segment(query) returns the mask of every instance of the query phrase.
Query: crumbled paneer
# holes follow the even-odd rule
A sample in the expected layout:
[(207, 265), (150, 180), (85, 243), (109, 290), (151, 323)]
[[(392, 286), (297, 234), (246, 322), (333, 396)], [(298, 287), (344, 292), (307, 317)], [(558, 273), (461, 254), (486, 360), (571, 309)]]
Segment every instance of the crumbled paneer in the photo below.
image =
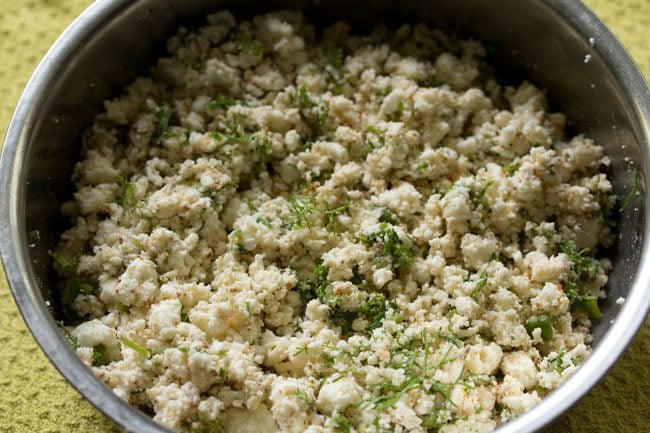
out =
[(612, 264), (596, 254), (611, 243), (612, 187), (604, 172), (610, 161), (590, 138), (564, 136), (564, 115), (550, 112), (543, 91), (526, 82), (516, 87), (503, 87), (489, 75), (481, 43), (455, 39), (422, 25), (404, 25), (394, 31), (381, 27), (366, 36), (353, 35), (348, 25), (340, 22), (321, 32), (294, 12), (273, 13), (238, 22), (229, 12), (219, 12), (196, 31), (181, 30), (168, 41), (168, 55), (106, 106), (85, 134), (82, 158), (74, 170), (75, 198), (61, 208), (71, 223), (52, 255), (62, 279), (62, 300), (69, 336), (81, 359), (120, 397), (152, 414), (155, 421), (176, 432), (285, 432), (488, 432), (534, 406), (568, 377), (589, 354), (591, 321), (602, 316), (598, 306)]

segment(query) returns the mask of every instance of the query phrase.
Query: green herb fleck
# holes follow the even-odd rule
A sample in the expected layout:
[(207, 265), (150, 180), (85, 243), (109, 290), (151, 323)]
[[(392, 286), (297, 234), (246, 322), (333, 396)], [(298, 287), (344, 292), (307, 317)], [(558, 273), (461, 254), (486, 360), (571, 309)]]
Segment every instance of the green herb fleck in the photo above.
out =
[(341, 48), (330, 48), (325, 50), (325, 57), (326, 63), (332, 67), (336, 72), (341, 73), (343, 69), (343, 56)]
[(315, 125), (316, 131), (316, 135), (320, 135), (323, 133), (325, 125), (329, 117), (329, 104), (321, 97), (319, 100), (318, 106), (316, 107), (317, 111), (316, 123)]
[(155, 112), (156, 122), (159, 128), (163, 131), (168, 129), (171, 117), (174, 111), (169, 105), (164, 104), (155, 108)]
[(294, 95), (294, 104), (300, 108), (303, 109), (307, 108), (311, 106), (311, 102), (309, 98), (309, 95), (304, 85), (299, 86), (299, 87)]
[(588, 249), (578, 250), (573, 242), (564, 240), (559, 244), (559, 251), (567, 255), (571, 265), (571, 267), (579, 279), (584, 280), (591, 281), (595, 280), (599, 273), (600, 266), (598, 260), (586, 255), (588, 253)]
[(227, 109), (237, 104), (235, 100), (224, 95), (219, 94), (212, 101), (208, 103), (207, 107), (210, 109), (229, 110)]
[(416, 167), (416, 171), (417, 173), (421, 173), (425, 171), (429, 166), (429, 165), (428, 161), (421, 161)]
[(311, 223), (310, 219), (313, 213), (317, 211), (317, 209), (314, 204), (314, 196), (303, 196), (301, 197), (294, 194), (291, 194), (288, 200), (290, 207), (290, 212), (292, 219), (291, 226), (300, 228), (305, 227), (311, 228)]
[(336, 431), (342, 433), (350, 433), (351, 431), (351, 426), (350, 422), (346, 416), (342, 415), (337, 415), (333, 420), (335, 424)]
[(470, 190), (469, 196), (474, 208), (478, 208), (480, 206), (487, 210), (491, 207), (485, 198), (485, 195), (487, 191), (494, 182), (491, 180), (484, 183), (482, 187), (478, 191)]
[(127, 347), (133, 350), (143, 356), (149, 359), (150, 355), (150, 354), (149, 350), (148, 350), (129, 338), (125, 337), (121, 338), (122, 343)]
[(389, 210), (385, 208), (383, 208), (379, 217), (378, 221), (384, 223), (395, 225), (397, 224), (397, 219), (394, 213)]
[(498, 251), (494, 251), (491, 255), (490, 260), (493, 261), (503, 262), (505, 259), (502, 254)]
[(99, 344), (93, 348), (92, 359), (92, 365), (96, 367), (107, 365), (109, 362), (106, 353), (106, 348), (103, 344)]
[(406, 242), (402, 241), (390, 224), (383, 222), (380, 223), (378, 231), (361, 240), (369, 246), (374, 245), (383, 256), (388, 256), (392, 257), (393, 263), (400, 268), (408, 266), (412, 263), (415, 255), (413, 250)]
[(231, 232), (232, 236), (231, 247), (230, 246), (231, 251), (247, 252), (245, 246), (243, 242), (243, 238), (241, 229), (238, 228)]
[(238, 41), (242, 50), (250, 54), (255, 56), (259, 56), (263, 54), (265, 50), (264, 45), (259, 41), (252, 38), (251, 34), (246, 31), (240, 31), (238, 37)]
[(472, 298), (476, 299), (477, 300), (485, 287), (487, 283), (488, 277), (487, 269), (483, 269), (477, 281), (474, 289), (472, 293)]
[(313, 405), (313, 401), (307, 396), (306, 392), (299, 388), (296, 388), (293, 393), (293, 395), (308, 406), (310, 407)]
[(116, 199), (116, 203), (125, 210), (129, 210), (133, 208), (137, 205), (137, 201), (135, 195), (136, 190), (135, 185), (123, 177), (119, 177), (117, 182), (119, 187), (118, 195)]
[(155, 108), (154, 113), (156, 125), (156, 130), (155, 139), (158, 143), (164, 138), (170, 125), (170, 121), (174, 111), (169, 105), (163, 104)]
[(325, 206), (325, 209), (321, 212), (326, 216), (327, 220), (326, 226), (332, 229), (336, 233), (338, 233), (338, 227), (336, 221), (336, 215), (345, 212), (349, 209), (349, 202), (343, 205), (335, 208), (330, 207), (327, 203)]
[(266, 218), (262, 216), (258, 217), (257, 217), (256, 221), (261, 224), (269, 228), (272, 228), (272, 225), (270, 221)]
[(62, 250), (57, 251), (49, 251), (48, 253), (54, 260), (58, 269), (62, 272), (67, 274), (71, 273), (75, 271), (78, 265), (79, 261), (79, 256), (70, 253)]

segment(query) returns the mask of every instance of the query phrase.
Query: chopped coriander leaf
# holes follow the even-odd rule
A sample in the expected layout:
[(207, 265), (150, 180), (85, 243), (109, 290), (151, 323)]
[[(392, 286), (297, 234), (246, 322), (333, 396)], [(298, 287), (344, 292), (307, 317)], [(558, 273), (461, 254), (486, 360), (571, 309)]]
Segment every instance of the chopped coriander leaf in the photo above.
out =
[(154, 112), (156, 127), (156, 132), (154, 136), (156, 142), (160, 142), (162, 138), (164, 138), (170, 125), (170, 120), (174, 111), (168, 104), (164, 104), (155, 108)]
[(533, 331), (538, 328), (541, 329), (541, 335), (544, 341), (548, 341), (552, 339), (554, 335), (554, 330), (552, 324), (552, 320), (550, 316), (546, 314), (541, 314), (532, 316), (526, 321), (525, 328), (531, 335)]
[(211, 109), (225, 110), (237, 104), (235, 100), (224, 95), (217, 95), (212, 101), (208, 103), (207, 108)]
[(416, 167), (416, 171), (417, 173), (421, 173), (425, 171), (429, 166), (429, 165), (428, 161), (421, 161)]
[(261, 217), (257, 217), (256, 221), (261, 224), (269, 228), (272, 228), (272, 224), (271, 223), (267, 218), (260, 216)]
[(634, 181), (632, 189), (630, 191), (626, 197), (626, 198), (623, 204), (618, 211), (623, 212), (633, 199), (635, 197), (639, 195), (640, 195), (640, 193), (638, 183), (639, 174), (638, 171), (635, 171), (634, 176)]
[(300, 228), (305, 227), (311, 228), (311, 221), (310, 219), (313, 213), (317, 211), (314, 202), (314, 196), (303, 196), (301, 197), (294, 194), (291, 194), (288, 200), (290, 207), (290, 212), (292, 219), (291, 226)]
[(415, 253), (411, 247), (401, 240), (393, 228), (386, 223), (382, 221), (378, 231), (366, 237), (362, 240), (366, 245), (378, 247), (383, 256), (390, 256), (397, 267), (402, 268), (410, 265), (413, 261)]
[(575, 245), (572, 241), (568, 241), (564, 240), (559, 245), (559, 251), (567, 255), (571, 265), (571, 268), (575, 273), (579, 279), (583, 279), (589, 281), (593, 281), (598, 276), (600, 265), (596, 259), (586, 255), (588, 253), (588, 249), (583, 249), (578, 251)]
[(220, 204), (221, 198), (219, 191), (212, 188), (204, 187), (201, 185), (199, 185), (199, 190), (202, 197), (209, 198), (211, 205), (214, 209), (218, 209)]
[(328, 275), (330, 270), (323, 264), (316, 266), (312, 273), (311, 278), (307, 277), (299, 280), (295, 290), (299, 293), (302, 303), (306, 304), (313, 299), (318, 298), (321, 302), (326, 303), (328, 302), (328, 297), (327, 290), (329, 286)]
[(326, 226), (332, 229), (336, 234), (338, 231), (338, 227), (336, 223), (336, 215), (347, 211), (349, 207), (349, 202), (343, 205), (336, 208), (332, 208), (327, 204), (325, 205), (325, 209), (321, 212), (326, 216), (327, 220)]
[(412, 390), (420, 388), (421, 384), (420, 381), (420, 377), (414, 376), (408, 378), (398, 386), (396, 387), (391, 384), (387, 387), (386, 391), (394, 391), (394, 394), (390, 396), (381, 396), (375, 400), (374, 407), (376, 410), (381, 411), (393, 406), (402, 398), (402, 396)]
[(352, 325), (355, 320), (361, 317), (365, 318), (368, 323), (366, 330), (368, 332), (381, 327), (385, 318), (388, 307), (391, 303), (387, 301), (383, 294), (373, 294), (367, 301), (360, 306), (349, 310), (344, 310), (337, 304), (334, 295), (321, 301), (329, 304), (330, 310), (329, 315), (332, 322), (340, 327), (343, 335), (346, 336), (352, 332)]
[(351, 431), (351, 426), (350, 422), (346, 416), (342, 415), (338, 415), (338, 416), (334, 418), (335, 426), (337, 432), (344, 433), (350, 433)]
[(437, 429), (441, 427), (441, 426), (445, 424), (440, 418), (439, 412), (437, 411), (435, 406), (434, 405), (431, 412), (428, 416), (424, 421), (422, 425), (427, 428), (433, 428)]
[(48, 253), (54, 260), (57, 266), (61, 271), (66, 272), (73, 272), (77, 268), (79, 261), (79, 256), (73, 254), (65, 251), (60, 250), (58, 251), (49, 251)]
[(183, 312), (181, 312), (180, 317), (181, 322), (190, 323), (190, 319), (187, 313)]
[(124, 337), (122, 338), (121, 339), (122, 343), (127, 347), (135, 351), (141, 355), (148, 358), (150, 357), (150, 353), (148, 350), (129, 338)]
[(119, 191), (116, 199), (116, 203), (121, 207), (126, 210), (131, 209), (136, 206), (137, 202), (135, 195), (136, 190), (135, 185), (123, 177), (119, 177), (117, 182), (119, 187)]
[(383, 208), (379, 217), (378, 221), (381, 222), (390, 224), (395, 225), (397, 224), (397, 219), (394, 213), (389, 210), (385, 208)]
[(106, 353), (106, 348), (103, 344), (99, 344), (93, 348), (92, 358), (92, 365), (96, 367), (107, 365), (109, 362)]
[(366, 140), (369, 152), (373, 150), (386, 144), (386, 140), (384, 135), (385, 131), (373, 125), (366, 126), (366, 131), (376, 136), (378, 141), (378, 142), (373, 139), (366, 134)]
[(556, 358), (552, 362), (556, 365), (555, 366), (554, 370), (561, 374), (565, 369), (565, 367), (563, 367), (564, 361), (564, 357), (566, 354), (566, 350), (563, 346), (558, 352)]
[(478, 208), (480, 206), (485, 209), (489, 209), (490, 207), (489, 203), (485, 199), (485, 195), (490, 186), (494, 184), (494, 181), (490, 180), (485, 182), (482, 187), (478, 191), (470, 190), (469, 196), (474, 208)]
[(255, 56), (259, 56), (263, 54), (265, 49), (264, 45), (260, 41), (253, 39), (251, 35), (246, 31), (240, 31), (238, 35), (238, 41), (242, 50), (250, 54)]
[(329, 48), (324, 51), (325, 59), (326, 63), (332, 67), (336, 73), (341, 74), (343, 71), (343, 54), (341, 48)]
[(232, 233), (232, 239), (230, 248), (232, 252), (233, 251), (246, 252), (246, 248), (243, 242), (242, 233), (241, 229), (237, 227)]
[(329, 285), (328, 277), (329, 275), (329, 270), (326, 266), (321, 264), (315, 267), (313, 274), (314, 280), (314, 291), (316, 295), (321, 301), (325, 301), (326, 297), (326, 292)]
[(262, 132), (254, 134), (255, 144), (255, 155), (258, 167), (260, 170), (265, 164), (271, 160), (271, 152), (272, 154), (271, 142), (268, 133)]
[(162, 105), (157, 107), (155, 111), (156, 122), (160, 130), (164, 131), (168, 129), (170, 120), (173, 113), (173, 109), (167, 104)]
[(316, 109), (317, 114), (315, 127), (316, 131), (316, 135), (321, 135), (324, 130), (325, 125), (329, 117), (329, 106), (328, 102), (321, 97), (317, 106)]
[(302, 347), (297, 347), (293, 354), (293, 356), (297, 356), (303, 353), (307, 354), (308, 352), (308, 347), (306, 346), (300, 346)]
[(293, 393), (297, 398), (308, 406), (312, 406), (313, 402), (302, 389), (296, 388)]
[(510, 174), (514, 173), (519, 167), (519, 164), (512, 163), (504, 167), (503, 168), (504, 171)]
[(294, 104), (302, 109), (308, 108), (311, 104), (308, 93), (304, 85), (300, 85), (294, 95)]
[(382, 294), (375, 294), (364, 304), (356, 309), (355, 312), (365, 317), (370, 322), (367, 330), (372, 330), (381, 327), (387, 311), (388, 304), (384, 295)]
[(488, 278), (487, 269), (483, 269), (477, 281), (474, 289), (472, 293), (472, 298), (476, 299), (475, 300), (479, 297), (487, 283)]

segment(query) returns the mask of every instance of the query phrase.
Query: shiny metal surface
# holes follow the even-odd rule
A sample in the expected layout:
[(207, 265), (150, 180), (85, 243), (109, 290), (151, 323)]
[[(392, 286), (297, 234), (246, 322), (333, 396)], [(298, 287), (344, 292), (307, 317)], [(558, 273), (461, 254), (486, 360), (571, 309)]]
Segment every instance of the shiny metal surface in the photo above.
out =
[[(55, 276), (48, 254), (63, 226), (59, 214), (59, 204), (72, 195), (71, 170), (80, 145), (80, 132), (101, 108), (101, 100), (113, 95), (163, 53), (164, 41), (179, 25), (199, 23), (206, 12), (226, 8), (246, 15), (280, 8), (301, 9), (312, 22), (325, 24), (341, 18), (351, 22), (355, 30), (362, 31), (390, 16), (388, 24), (424, 21), (461, 34), (476, 36), (495, 47), (493, 62), (504, 80), (526, 78), (546, 89), (554, 107), (567, 114), (574, 132), (587, 134), (603, 146), (613, 162), (609, 172), (617, 194), (623, 199), (632, 186), (635, 169), (640, 173), (640, 186), (643, 193), (618, 217), (619, 235), (611, 253), (614, 265), (608, 286), (609, 298), (601, 304), (605, 316), (594, 325), (594, 351), (575, 375), (534, 409), (498, 429), (502, 433), (538, 431), (571, 406), (598, 382), (621, 354), (643, 322), (650, 305), (650, 277), (648, 205), (644, 195), (648, 188), (650, 161), (649, 145), (650, 91), (632, 60), (608, 29), (580, 1), (540, 0), (417, 0), (354, 2), (339, 0), (275, 0), (264, 2), (242, 1), (188, 0), (181, 2), (170, 0), (104, 0), (95, 2), (68, 28), (47, 54), (25, 88), (8, 130), (0, 163), (0, 246), (6, 274), (21, 312), (35, 338), (58, 370), (93, 404), (128, 431), (150, 433), (167, 431), (116, 397), (78, 359), (57, 328), (55, 318), (59, 318)], [(621, 295), (627, 299), (622, 309), (614, 301)]]

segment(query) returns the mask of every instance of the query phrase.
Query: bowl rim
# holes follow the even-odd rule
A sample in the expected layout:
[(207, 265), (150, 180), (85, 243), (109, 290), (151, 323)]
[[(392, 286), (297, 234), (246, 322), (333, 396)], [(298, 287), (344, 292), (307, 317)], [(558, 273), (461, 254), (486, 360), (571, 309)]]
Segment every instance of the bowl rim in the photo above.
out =
[[(73, 21), (48, 51), (29, 80), (18, 102), (8, 127), (0, 160), (0, 250), (7, 280), (20, 313), (39, 346), (55, 367), (75, 389), (111, 420), (129, 432), (158, 433), (170, 433), (167, 429), (153, 422), (151, 418), (122, 400), (100, 381), (91, 372), (68, 346), (46, 306), (32, 272), (24, 224), (24, 217), (21, 213), (25, 187), (16, 174), (24, 172), (24, 157), (30, 130), (35, 121), (32, 115), (33, 108), (43, 99), (44, 92), (56, 79), (57, 73), (74, 53), (80, 42), (115, 16), (136, 3), (131, 0), (117, 0), (110, 2), (94, 2)], [(533, 432), (538, 431), (549, 424), (570, 408), (601, 380), (622, 354), (644, 322), (650, 308), (650, 291), (645, 287), (650, 279), (650, 222), (646, 220), (643, 232), (643, 241), (637, 274), (631, 284), (625, 304), (602, 339), (579, 369), (563, 384), (533, 408), (497, 429), (498, 433)], [(629, 99), (634, 114), (643, 128), (644, 141), (640, 147), (642, 171), (648, 173), (650, 161), (650, 90), (642, 74), (627, 51), (603, 22), (582, 2), (566, 0), (543, 0), (544, 4), (586, 39), (592, 37), (597, 41), (594, 50), (599, 53)], [(650, 187), (650, 176), (644, 176), (641, 190), (648, 191)], [(643, 205), (646, 215), (650, 215), (650, 202), (646, 200)]]

